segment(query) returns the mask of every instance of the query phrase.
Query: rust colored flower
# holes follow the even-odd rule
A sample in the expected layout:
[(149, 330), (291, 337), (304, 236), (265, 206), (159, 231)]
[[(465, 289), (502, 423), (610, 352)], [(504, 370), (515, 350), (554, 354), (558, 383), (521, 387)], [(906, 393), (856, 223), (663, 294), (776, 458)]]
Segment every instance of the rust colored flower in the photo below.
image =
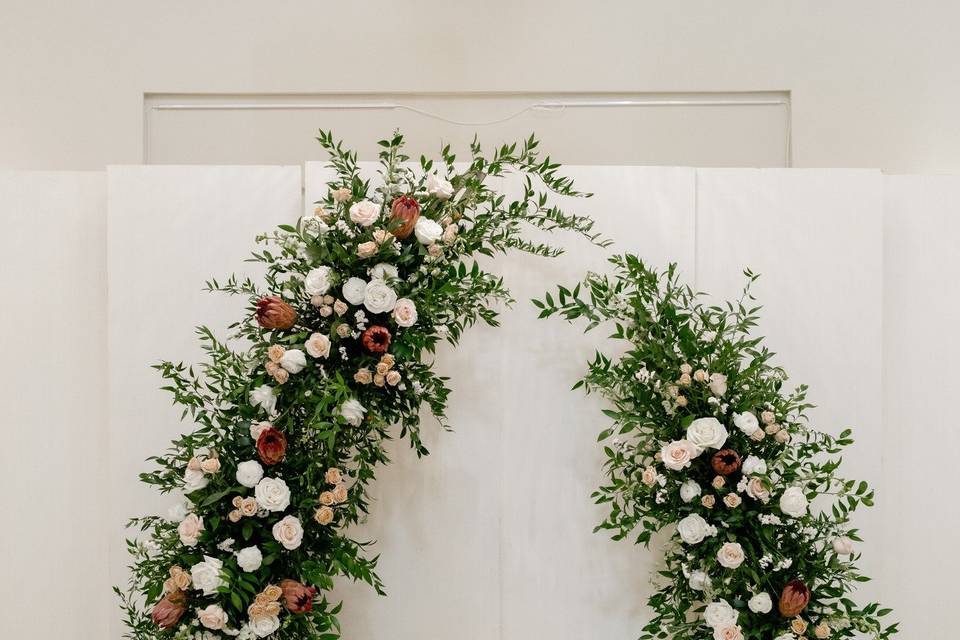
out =
[(261, 327), (268, 329), (290, 329), (295, 323), (297, 319), (297, 315), (294, 309), (288, 304), (276, 296), (268, 296), (258, 301), (256, 307), (256, 320)]
[(792, 580), (786, 584), (781, 595), (778, 606), (781, 615), (787, 618), (792, 618), (800, 614), (806, 607), (809, 603), (811, 595), (810, 591), (802, 581), (798, 580)]
[(711, 465), (714, 471), (719, 475), (729, 475), (737, 471), (740, 467), (741, 463), (741, 459), (738, 453), (732, 449), (727, 448), (719, 451), (714, 454), (711, 459)]
[(391, 231), (395, 237), (402, 240), (408, 238), (412, 233), (420, 215), (420, 205), (415, 199), (407, 196), (400, 196), (394, 200), (391, 210)]
[(257, 440), (256, 447), (261, 461), (266, 465), (273, 465), (282, 461), (285, 455), (287, 445), (287, 441), (284, 433), (272, 427), (263, 430)]
[(309, 587), (292, 579), (285, 579), (280, 583), (286, 608), (293, 613), (302, 613), (309, 612), (312, 608), (313, 600), (316, 595), (317, 591), (314, 587)]
[(362, 343), (367, 350), (373, 353), (383, 353), (387, 351), (391, 342), (391, 334), (387, 328), (379, 325), (374, 325), (365, 330), (362, 336)]
[(160, 627), (164, 629), (169, 629), (176, 625), (182, 616), (186, 609), (187, 603), (187, 596), (183, 591), (177, 590), (163, 597), (154, 607), (151, 614), (153, 622)]

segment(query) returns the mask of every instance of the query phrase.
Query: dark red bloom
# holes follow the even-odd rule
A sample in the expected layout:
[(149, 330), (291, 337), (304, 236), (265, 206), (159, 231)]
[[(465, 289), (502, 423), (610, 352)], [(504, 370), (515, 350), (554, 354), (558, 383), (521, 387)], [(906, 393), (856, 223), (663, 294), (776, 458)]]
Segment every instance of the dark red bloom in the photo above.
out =
[(362, 343), (367, 350), (373, 353), (385, 353), (388, 349), (392, 339), (389, 331), (386, 327), (375, 325), (365, 330), (362, 336)]
[(415, 199), (407, 196), (400, 196), (393, 201), (391, 211), (391, 226), (393, 235), (399, 239), (406, 239), (413, 231), (420, 215), (420, 205)]
[(257, 440), (256, 447), (261, 461), (266, 465), (273, 465), (283, 461), (285, 454), (287, 445), (287, 441), (284, 433), (274, 428), (270, 427), (263, 430)]
[(160, 627), (164, 629), (169, 629), (176, 625), (182, 616), (186, 609), (187, 603), (187, 598), (185, 592), (177, 590), (167, 595), (154, 606), (151, 615), (153, 622)]
[(291, 579), (285, 579), (280, 582), (280, 587), (282, 590), (286, 608), (293, 613), (302, 613), (309, 612), (312, 608), (314, 598), (317, 592), (316, 588), (308, 586)]
[(737, 471), (741, 465), (741, 459), (738, 453), (732, 449), (727, 448), (719, 451), (714, 454), (711, 459), (711, 465), (715, 473), (719, 475), (729, 475)]
[(280, 329), (284, 330), (293, 327), (297, 319), (297, 315), (294, 309), (288, 304), (276, 296), (269, 296), (258, 301), (256, 307), (256, 318), (259, 325), (267, 329)]
[(791, 618), (797, 616), (805, 609), (809, 602), (811, 597), (811, 592), (801, 580), (792, 580), (786, 584), (781, 595), (778, 606), (779, 611), (784, 617)]

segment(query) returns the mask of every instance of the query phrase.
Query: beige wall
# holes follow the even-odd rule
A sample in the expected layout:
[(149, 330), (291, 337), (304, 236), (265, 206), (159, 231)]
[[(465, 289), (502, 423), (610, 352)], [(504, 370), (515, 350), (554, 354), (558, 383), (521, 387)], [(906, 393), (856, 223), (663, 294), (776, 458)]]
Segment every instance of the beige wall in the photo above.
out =
[(727, 1), (615, 2), (492, 0), (483, 3), (301, 0), (171, 1), (102, 0), (86, 1), (0, 0), (0, 168), (100, 169), (106, 164), (142, 161), (142, 97), (145, 92), (305, 92), (365, 90), (448, 91), (682, 91), (791, 90), (793, 98), (795, 166), (868, 166), (903, 172), (960, 172), (960, 132), (955, 116), (960, 98), (956, 72), (960, 43), (954, 33), (960, 7), (943, 1), (847, 0), (840, 2)]

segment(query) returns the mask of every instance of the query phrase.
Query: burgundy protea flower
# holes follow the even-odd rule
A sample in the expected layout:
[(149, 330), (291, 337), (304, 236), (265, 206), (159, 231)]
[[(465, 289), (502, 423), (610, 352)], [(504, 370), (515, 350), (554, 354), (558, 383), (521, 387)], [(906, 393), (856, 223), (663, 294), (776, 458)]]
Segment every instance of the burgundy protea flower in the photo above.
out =
[(164, 629), (169, 629), (176, 625), (186, 610), (187, 602), (186, 594), (182, 591), (176, 590), (166, 596), (154, 605), (151, 615), (153, 622), (160, 627)]
[(395, 237), (402, 240), (408, 238), (413, 231), (418, 219), (420, 215), (420, 204), (413, 198), (406, 196), (400, 196), (393, 201), (391, 211), (391, 226), (393, 227), (391, 231)]
[(256, 307), (256, 320), (261, 327), (268, 329), (290, 329), (295, 323), (297, 319), (297, 315), (294, 309), (280, 298), (276, 296), (268, 296), (258, 301)]
[(719, 451), (714, 454), (711, 459), (711, 465), (715, 473), (719, 475), (729, 475), (737, 471), (741, 465), (741, 459), (738, 453), (732, 449), (727, 448)]
[(385, 353), (388, 349), (391, 342), (391, 334), (387, 328), (379, 325), (374, 325), (365, 330), (361, 338), (364, 347), (369, 351), (373, 353)]
[(280, 587), (282, 590), (286, 608), (293, 613), (303, 613), (311, 611), (314, 598), (317, 592), (316, 588), (308, 586), (291, 579), (285, 579), (280, 582)]
[(260, 434), (257, 440), (256, 447), (261, 461), (266, 465), (273, 465), (282, 461), (285, 455), (287, 445), (287, 441), (284, 433), (272, 427), (263, 430)]
[(782, 616), (789, 618), (799, 615), (806, 607), (809, 603), (811, 596), (811, 592), (801, 580), (792, 580), (785, 585), (778, 604), (778, 608)]

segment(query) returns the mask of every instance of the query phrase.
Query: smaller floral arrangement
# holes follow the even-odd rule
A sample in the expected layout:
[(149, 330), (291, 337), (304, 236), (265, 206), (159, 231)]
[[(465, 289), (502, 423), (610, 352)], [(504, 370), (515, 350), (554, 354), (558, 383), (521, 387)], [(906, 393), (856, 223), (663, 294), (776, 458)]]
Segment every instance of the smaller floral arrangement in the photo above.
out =
[(697, 640), (711, 635), (716, 640), (772, 639), (783, 640), (849, 638), (862, 634), (884, 640), (897, 632), (898, 625), (880, 622), (891, 611), (874, 602), (860, 607), (848, 595), (857, 583), (868, 580), (857, 570), (859, 531), (851, 525), (850, 516), (860, 505), (873, 506), (873, 493), (866, 483), (840, 477), (840, 451), (852, 442), (849, 429), (834, 437), (807, 424), (806, 385), (788, 391), (785, 371), (771, 364), (772, 354), (752, 332), (759, 316), (749, 289), (757, 276), (747, 271), (748, 282), (739, 301), (708, 306), (689, 287), (681, 284), (674, 264), (662, 272), (650, 268), (634, 255), (613, 256), (614, 276), (589, 274), (582, 283), (534, 301), (544, 318), (557, 314), (569, 320), (585, 320), (589, 330), (601, 324), (613, 326), (612, 339), (625, 343), (627, 349), (616, 359), (598, 352), (577, 387), (602, 394), (613, 406), (603, 412), (614, 422), (598, 435), (604, 444), (606, 482), (592, 495), (597, 503), (608, 506), (608, 516), (596, 529), (610, 531), (616, 541), (630, 536), (648, 548), (657, 533), (665, 542), (665, 568), (648, 603), (656, 615), (643, 629), (641, 640), (664, 638)]

